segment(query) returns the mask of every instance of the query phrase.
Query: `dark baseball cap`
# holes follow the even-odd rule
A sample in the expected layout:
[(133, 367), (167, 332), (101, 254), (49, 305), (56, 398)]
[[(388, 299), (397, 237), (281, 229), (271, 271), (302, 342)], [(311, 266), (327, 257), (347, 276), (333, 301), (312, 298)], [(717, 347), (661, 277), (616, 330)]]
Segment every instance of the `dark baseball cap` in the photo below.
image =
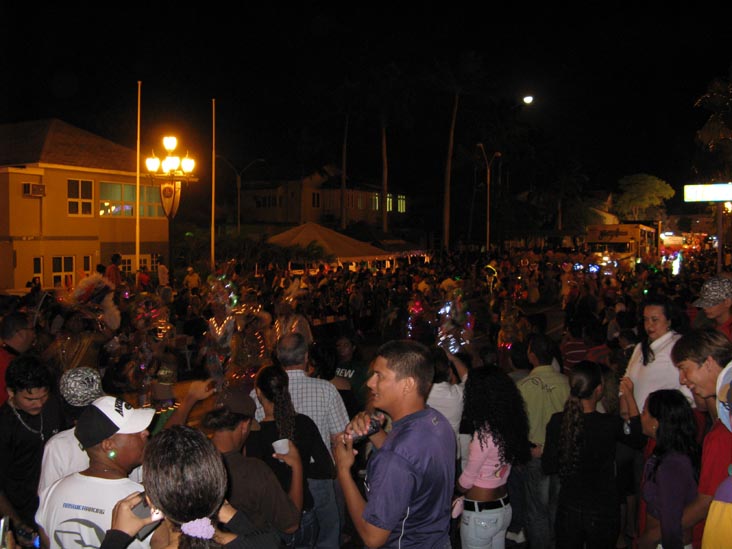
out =
[(227, 387), (221, 394), (217, 402), (217, 406), (222, 407), (226, 407), (230, 412), (248, 417), (252, 419), (251, 430), (260, 430), (258, 422), (254, 419), (256, 410), (256, 405), (244, 386), (235, 386), (233, 387)]

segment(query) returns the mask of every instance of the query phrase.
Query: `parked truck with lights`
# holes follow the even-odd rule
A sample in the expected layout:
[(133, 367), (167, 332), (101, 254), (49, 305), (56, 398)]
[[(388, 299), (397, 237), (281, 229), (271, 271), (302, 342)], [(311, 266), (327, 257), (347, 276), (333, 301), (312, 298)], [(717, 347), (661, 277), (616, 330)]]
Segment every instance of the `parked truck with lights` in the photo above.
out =
[(587, 227), (587, 234), (585, 242), (597, 265), (612, 266), (622, 271), (633, 271), (638, 263), (655, 263), (658, 259), (658, 251), (656, 230), (652, 227), (641, 224), (608, 224), (604, 225), (591, 225)]

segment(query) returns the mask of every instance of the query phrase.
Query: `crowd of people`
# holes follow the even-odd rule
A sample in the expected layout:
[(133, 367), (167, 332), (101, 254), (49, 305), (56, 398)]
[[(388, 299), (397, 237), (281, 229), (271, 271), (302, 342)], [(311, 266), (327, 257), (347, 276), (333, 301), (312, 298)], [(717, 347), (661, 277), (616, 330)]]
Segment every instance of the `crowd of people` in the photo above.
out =
[[(713, 257), (689, 257), (677, 275), (661, 265), (638, 265), (632, 273), (591, 265), (570, 254), (532, 251), (486, 258), (457, 254), (375, 268), (365, 264), (354, 270), (324, 266), (299, 276), (274, 266), (249, 274), (234, 260), (204, 278), (190, 266), (180, 283), (166, 269), (127, 281), (117, 255), (70, 291), (31, 289), (27, 296), (3, 300), (0, 318), (0, 514), (10, 520), (10, 536), (19, 546), (68, 547), (385, 547), (543, 548), (724, 547), (732, 526), (729, 470), (732, 465), (732, 368), (732, 277), (716, 271)], [(549, 327), (541, 306), (563, 311), (561, 325)]]

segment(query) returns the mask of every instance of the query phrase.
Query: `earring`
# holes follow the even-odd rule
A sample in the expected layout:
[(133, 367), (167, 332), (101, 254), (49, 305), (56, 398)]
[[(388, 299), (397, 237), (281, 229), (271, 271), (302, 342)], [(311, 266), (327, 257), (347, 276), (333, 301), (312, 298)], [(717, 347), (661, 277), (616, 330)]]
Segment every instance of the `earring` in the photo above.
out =
[(115, 458), (117, 454), (115, 450), (110, 450), (107, 455), (108, 455), (109, 459), (113, 459)]

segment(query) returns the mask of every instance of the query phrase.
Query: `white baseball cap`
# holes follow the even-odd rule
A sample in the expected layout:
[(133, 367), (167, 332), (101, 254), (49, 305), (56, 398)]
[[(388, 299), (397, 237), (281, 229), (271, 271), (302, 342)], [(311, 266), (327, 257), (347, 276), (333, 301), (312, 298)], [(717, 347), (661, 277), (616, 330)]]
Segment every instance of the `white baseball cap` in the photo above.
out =
[(142, 432), (148, 428), (155, 414), (155, 410), (151, 408), (136, 409), (122, 399), (109, 396), (104, 396), (97, 399), (82, 412), (75, 427), (75, 435), (84, 449), (92, 447), (115, 434), (133, 434)]

